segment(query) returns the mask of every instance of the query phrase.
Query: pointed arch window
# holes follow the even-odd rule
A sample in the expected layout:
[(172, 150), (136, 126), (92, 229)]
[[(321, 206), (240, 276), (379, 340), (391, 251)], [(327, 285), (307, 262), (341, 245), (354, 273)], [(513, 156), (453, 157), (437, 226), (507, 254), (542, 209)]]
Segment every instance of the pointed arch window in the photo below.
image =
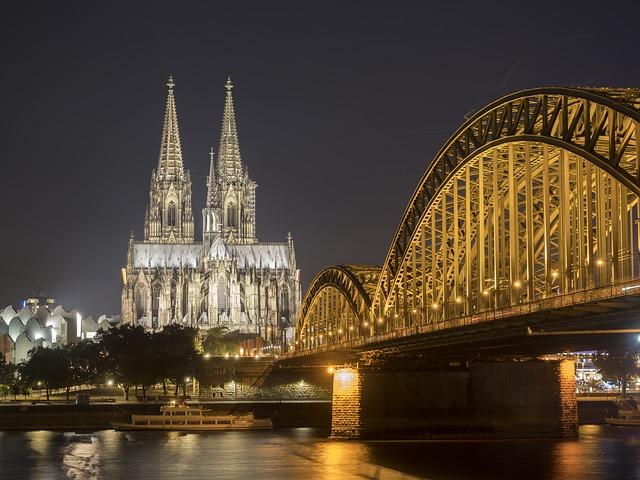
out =
[(227, 207), (227, 227), (234, 228), (237, 226), (236, 215), (236, 207), (233, 203), (229, 203)]
[(168, 206), (167, 213), (167, 226), (170, 227), (175, 227), (176, 225), (176, 209), (175, 202), (171, 201)]
[(160, 300), (160, 296), (161, 288), (159, 284), (155, 284), (152, 289), (152, 327), (157, 329), (158, 325), (159, 310)]
[(290, 322), (289, 321), (290, 317), (289, 298), (289, 292), (288, 287), (284, 285), (280, 287), (279, 304), (279, 314), (278, 323), (281, 328), (286, 328), (290, 326)]
[(135, 294), (135, 302), (136, 320), (139, 320), (146, 315), (147, 303), (147, 296), (145, 288), (137, 288)]

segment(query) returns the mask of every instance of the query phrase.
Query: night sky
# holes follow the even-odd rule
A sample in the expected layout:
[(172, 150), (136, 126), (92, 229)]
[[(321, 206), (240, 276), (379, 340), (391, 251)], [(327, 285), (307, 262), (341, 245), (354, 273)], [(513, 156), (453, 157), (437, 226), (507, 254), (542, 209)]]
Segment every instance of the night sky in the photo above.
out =
[(640, 87), (640, 4), (634, 0), (614, 2), (510, 2), (238, 1), (223, 2), (157, 1), (106, 2), (96, 1), (15, 2), (3, 8), (0, 30), (2, 45), (2, 158), (0, 224), (0, 309), (34, 295), (38, 278), (44, 277), (47, 292), (69, 310), (76, 308), (84, 315), (120, 314), (121, 276), (131, 230), (142, 241), (151, 172), (157, 166), (169, 74), (173, 75), (185, 167), (192, 174), (196, 240), (201, 240), (201, 218), (210, 148), (218, 149), (227, 75), (231, 75), (242, 159), (257, 184), (257, 234), (260, 241), (282, 242), (292, 232), (304, 291), (319, 271), (333, 264), (382, 264), (406, 205), (431, 159), (470, 113), (507, 94), (537, 86), (591, 86)]

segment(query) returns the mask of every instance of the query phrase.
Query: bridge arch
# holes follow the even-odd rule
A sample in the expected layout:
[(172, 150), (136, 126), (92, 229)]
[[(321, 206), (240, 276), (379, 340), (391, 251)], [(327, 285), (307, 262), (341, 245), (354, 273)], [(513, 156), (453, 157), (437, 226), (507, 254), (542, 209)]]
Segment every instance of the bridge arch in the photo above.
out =
[(340, 265), (327, 268), (320, 272), (313, 281), (302, 303), (295, 332), (296, 341), (302, 350), (350, 340), (370, 334), (371, 298), (379, 282), (380, 267), (372, 266)]
[(602, 286), (638, 274), (638, 199), (640, 195), (638, 137), (640, 130), (640, 91), (636, 89), (599, 89), (541, 88), (512, 94), (487, 106), (462, 125), (442, 148), (423, 176), (405, 212), (384, 264), (379, 285), (372, 303), (377, 316), (388, 320), (387, 330), (419, 323), (430, 323), (530, 301), (552, 294)]
[[(427, 325), (450, 325), (452, 319), (474, 319), (483, 312), (507, 309), (568, 293), (593, 290), (640, 278), (639, 244), (640, 234), (640, 154), (637, 142), (640, 135), (640, 89), (603, 89), (539, 88), (511, 94), (480, 110), (454, 133), (431, 162), (409, 202), (393, 240), (374, 291), (369, 292), (370, 304), (367, 323), (369, 336)], [(331, 281), (319, 274), (303, 303), (311, 302), (324, 289), (322, 281)], [(302, 324), (313, 324), (313, 316), (307, 308)], [(341, 294), (352, 295), (347, 288)]]

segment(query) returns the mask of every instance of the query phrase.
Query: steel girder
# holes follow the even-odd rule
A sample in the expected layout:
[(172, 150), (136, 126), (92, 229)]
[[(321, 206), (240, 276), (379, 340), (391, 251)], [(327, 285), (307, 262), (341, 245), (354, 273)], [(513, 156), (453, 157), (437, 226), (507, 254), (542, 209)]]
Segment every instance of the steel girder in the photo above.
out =
[(371, 329), (371, 298), (378, 284), (381, 267), (344, 265), (329, 267), (318, 274), (312, 283), (303, 301), (295, 331), (296, 344), (305, 349), (370, 335)]
[[(619, 258), (637, 254), (637, 231), (632, 225), (637, 219), (637, 199), (640, 194), (638, 138), (640, 119), (640, 90), (542, 88), (516, 93), (497, 101), (477, 113), (454, 134), (437, 155), (420, 182), (406, 210), (385, 262), (373, 304), (375, 315), (385, 320), (385, 331), (417, 323), (429, 323), (448, 316), (471, 315), (480, 308), (495, 308), (521, 300), (531, 301), (550, 290), (561, 292), (590, 287), (598, 276), (601, 285), (603, 274), (595, 271), (594, 262), (606, 261), (609, 269), (618, 275), (635, 271), (631, 260), (622, 265)], [(455, 271), (454, 265), (465, 265), (466, 272)], [(592, 196), (579, 203), (581, 194)], [(547, 261), (540, 261), (541, 252), (547, 255)]]

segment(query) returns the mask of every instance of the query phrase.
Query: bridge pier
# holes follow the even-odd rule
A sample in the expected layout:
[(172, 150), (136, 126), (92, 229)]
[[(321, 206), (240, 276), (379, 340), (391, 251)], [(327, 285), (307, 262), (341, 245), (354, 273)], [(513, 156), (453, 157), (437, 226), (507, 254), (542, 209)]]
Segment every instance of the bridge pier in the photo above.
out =
[(573, 362), (565, 360), (549, 360), (487, 362), (475, 361), (460, 367), (436, 368), (416, 368), (409, 359), (405, 365), (340, 367), (334, 374), (331, 436), (337, 438), (431, 438), (443, 436), (476, 437), (576, 437), (578, 433), (577, 401)]

